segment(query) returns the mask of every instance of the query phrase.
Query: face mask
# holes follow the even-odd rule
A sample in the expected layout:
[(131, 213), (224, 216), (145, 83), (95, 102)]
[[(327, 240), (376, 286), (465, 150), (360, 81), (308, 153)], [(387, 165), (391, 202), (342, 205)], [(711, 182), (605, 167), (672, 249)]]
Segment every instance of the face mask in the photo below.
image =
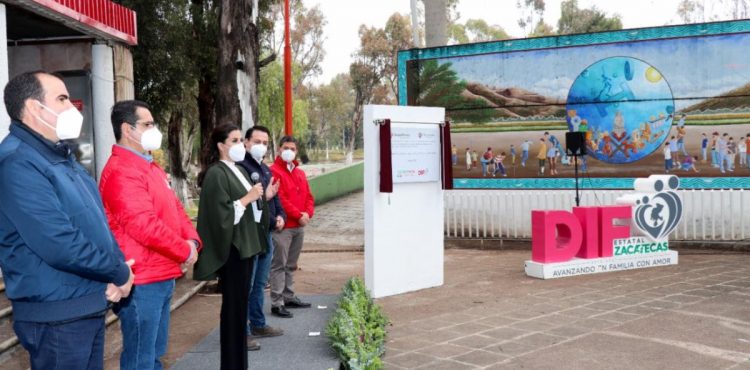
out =
[(72, 107), (58, 114), (40, 102), (36, 102), (43, 108), (56, 116), (56, 126), (54, 127), (38, 116), (36, 118), (40, 120), (44, 124), (51, 129), (54, 129), (59, 140), (75, 139), (79, 137), (82, 127), (83, 117), (75, 107)]
[(161, 145), (162, 139), (162, 134), (158, 129), (154, 128), (150, 128), (143, 132), (139, 141), (144, 151), (151, 151), (159, 149)]
[(250, 149), (249, 153), (250, 153), (253, 158), (257, 161), (261, 161), (261, 160), (266, 153), (267, 151), (267, 146), (262, 144), (254, 144)]
[(287, 150), (283, 150), (281, 154), (281, 158), (286, 162), (292, 162), (295, 158), (296, 155), (295, 152), (289, 149), (285, 149)]
[(231, 146), (229, 150), (228, 154), (231, 160), (235, 162), (239, 162), (243, 161), (245, 156), (245, 152), (246, 152), (243, 144), (239, 143)]

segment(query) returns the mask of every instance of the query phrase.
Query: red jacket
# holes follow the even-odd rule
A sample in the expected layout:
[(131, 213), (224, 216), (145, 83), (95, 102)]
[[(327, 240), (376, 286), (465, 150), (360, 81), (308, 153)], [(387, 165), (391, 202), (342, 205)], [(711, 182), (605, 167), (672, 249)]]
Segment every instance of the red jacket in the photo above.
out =
[(287, 163), (277, 156), (274, 164), (270, 167), (274, 177), (280, 180), (280, 186), (278, 194), (283, 208), (287, 215), (287, 221), (284, 228), (296, 228), (300, 227), (299, 221), (302, 212), (307, 212), (311, 219), (314, 213), (314, 199), (312, 195), (304, 172), (298, 168), (298, 161), (293, 161), (294, 167), (291, 173), (288, 169)]
[(169, 186), (166, 175), (156, 162), (150, 163), (136, 153), (118, 145), (114, 145), (111, 156), (104, 168), (99, 186), (110, 227), (126, 259), (135, 259), (132, 267), (137, 285), (164, 281), (183, 275), (180, 266), (189, 256), (190, 250), (186, 240), (194, 240), (201, 244), (198, 234), (176, 196)]

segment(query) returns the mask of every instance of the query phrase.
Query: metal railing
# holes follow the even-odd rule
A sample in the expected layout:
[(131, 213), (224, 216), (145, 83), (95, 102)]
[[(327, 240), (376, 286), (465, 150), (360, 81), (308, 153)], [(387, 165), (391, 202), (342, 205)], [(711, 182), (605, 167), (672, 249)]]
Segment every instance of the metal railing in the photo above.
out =
[[(531, 237), (531, 210), (572, 209), (575, 196), (573, 190), (455, 190), (445, 192), (445, 236), (451, 238), (518, 239)], [(697, 241), (741, 241), (750, 237), (750, 206), (750, 197), (745, 190), (729, 190), (679, 190), (683, 203), (683, 219), (670, 238), (674, 240)], [(612, 205), (620, 195), (633, 192), (631, 190), (584, 190), (581, 194), (581, 206)]]

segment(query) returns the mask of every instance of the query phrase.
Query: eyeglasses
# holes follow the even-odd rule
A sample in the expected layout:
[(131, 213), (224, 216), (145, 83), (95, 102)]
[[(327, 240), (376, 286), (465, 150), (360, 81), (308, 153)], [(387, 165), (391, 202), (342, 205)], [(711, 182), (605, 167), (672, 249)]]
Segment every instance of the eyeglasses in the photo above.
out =
[(135, 127), (137, 124), (141, 124), (142, 125), (147, 129), (155, 128), (157, 129), (159, 128), (159, 124), (158, 123), (153, 121), (148, 121), (150, 122), (142, 122), (128, 123)]

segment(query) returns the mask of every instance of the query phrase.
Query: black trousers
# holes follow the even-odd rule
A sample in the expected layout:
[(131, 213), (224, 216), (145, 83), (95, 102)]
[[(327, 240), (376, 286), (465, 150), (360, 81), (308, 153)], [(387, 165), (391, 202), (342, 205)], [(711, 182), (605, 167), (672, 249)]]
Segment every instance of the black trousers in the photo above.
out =
[(233, 245), (230, 249), (230, 254), (226, 263), (218, 272), (222, 295), (222, 303), (220, 315), (220, 354), (222, 370), (248, 370), (247, 334), (246, 329), (248, 295), (248, 287), (253, 269), (253, 259), (240, 259), (239, 252)]

